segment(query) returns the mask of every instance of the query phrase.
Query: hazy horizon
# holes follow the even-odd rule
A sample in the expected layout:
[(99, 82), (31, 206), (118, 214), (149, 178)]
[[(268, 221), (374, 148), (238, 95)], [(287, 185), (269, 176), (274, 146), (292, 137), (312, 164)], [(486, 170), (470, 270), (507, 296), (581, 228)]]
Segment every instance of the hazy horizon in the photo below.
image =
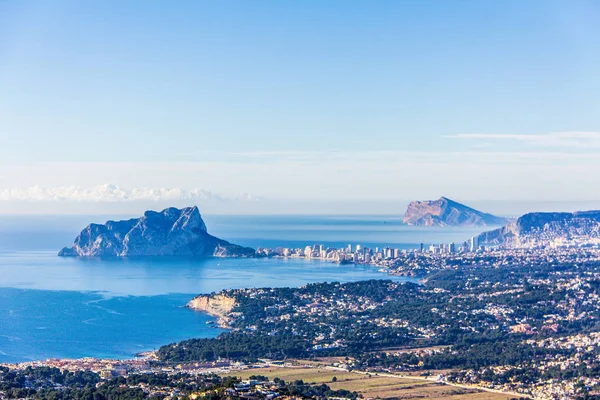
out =
[[(59, 201), (42, 203), (35, 203), (35, 212), (32, 212), (31, 204), (14, 204), (13, 208), (8, 208), (9, 212), (0, 212), (0, 216), (66, 216), (70, 215), (79, 216), (100, 216), (109, 218), (134, 217), (141, 215), (145, 210), (154, 210), (158, 211), (170, 207), (179, 207), (198, 206), (202, 215), (248, 215), (263, 216), (276, 215), (337, 216), (392, 216), (403, 217), (410, 200), (371, 202), (316, 202), (300, 203), (280, 202), (265, 200), (258, 200), (253, 202), (244, 204), (237, 203), (233, 206), (226, 201), (206, 201), (202, 202), (180, 201), (156, 201), (152, 202), (142, 201), (137, 201), (102, 203), (79, 203)], [(569, 212), (591, 210), (600, 210), (600, 201), (560, 202), (530, 202), (465, 200), (452, 199), (476, 210), (504, 217), (517, 217), (530, 212)], [(436, 200), (434, 199), (412, 199), (416, 200)]]

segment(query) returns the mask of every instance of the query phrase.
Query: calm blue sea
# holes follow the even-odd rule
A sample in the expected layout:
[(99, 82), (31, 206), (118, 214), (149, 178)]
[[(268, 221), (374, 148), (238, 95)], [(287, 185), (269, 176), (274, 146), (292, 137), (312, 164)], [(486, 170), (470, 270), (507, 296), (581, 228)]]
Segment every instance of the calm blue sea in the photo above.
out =
[[(318, 261), (267, 259), (170, 259), (152, 258), (111, 260), (59, 258), (55, 255), (60, 248), (71, 243), (80, 230), (90, 222), (106, 222), (104, 216), (49, 217), (0, 217), (0, 362), (11, 362), (60, 357), (86, 357), (127, 358), (141, 351), (154, 349), (164, 344), (192, 337), (213, 337), (222, 332), (208, 323), (212, 317), (182, 308), (194, 295), (228, 288), (278, 286), (300, 286), (310, 282), (337, 281), (344, 282), (375, 278), (390, 279), (372, 267), (333, 264)], [(342, 247), (350, 243), (371, 246), (416, 247), (418, 243), (463, 242), (479, 230), (418, 228), (403, 226), (399, 218), (380, 216), (330, 216), (204, 216), (210, 233), (239, 244), (255, 247), (302, 247), (308, 244), (323, 244), (334, 247)]]

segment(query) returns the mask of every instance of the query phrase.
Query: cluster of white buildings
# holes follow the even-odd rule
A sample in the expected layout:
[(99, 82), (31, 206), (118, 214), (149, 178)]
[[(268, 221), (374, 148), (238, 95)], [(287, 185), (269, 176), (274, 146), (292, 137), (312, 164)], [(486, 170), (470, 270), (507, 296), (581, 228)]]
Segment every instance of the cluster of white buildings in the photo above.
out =
[(488, 251), (488, 248), (478, 245), (477, 237), (472, 237), (469, 241), (459, 245), (452, 243), (426, 246), (421, 242), (419, 249), (402, 249), (387, 247), (379, 247), (371, 248), (365, 247), (360, 244), (355, 245), (349, 244), (343, 248), (328, 248), (321, 244), (309, 245), (303, 248), (288, 248), (280, 247), (273, 249), (259, 248), (256, 253), (267, 256), (273, 256), (297, 258), (306, 258), (345, 263), (376, 264), (383, 260), (392, 260), (407, 256), (414, 253), (435, 254), (453, 254)]

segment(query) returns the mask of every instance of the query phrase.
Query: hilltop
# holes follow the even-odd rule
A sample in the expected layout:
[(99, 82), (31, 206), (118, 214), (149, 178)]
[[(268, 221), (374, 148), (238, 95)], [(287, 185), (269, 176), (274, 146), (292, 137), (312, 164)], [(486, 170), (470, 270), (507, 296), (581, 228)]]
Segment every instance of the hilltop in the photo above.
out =
[(508, 223), (508, 219), (496, 216), (479, 211), (444, 197), (437, 200), (413, 201), (409, 204), (403, 220), (404, 224), (419, 226), (476, 226), (480, 227), (504, 225)]
[(590, 211), (581, 211), (572, 213), (562, 212), (537, 212), (525, 214), (506, 226), (492, 231), (482, 233), (478, 238), (480, 244), (500, 245), (510, 247), (529, 247), (538, 246), (583, 244), (595, 242), (600, 242), (600, 209)]
[(109, 221), (104, 224), (89, 224), (78, 236), (71, 247), (65, 247), (60, 251), (59, 256), (101, 256), (105, 257), (142, 256), (254, 256), (254, 249), (238, 246), (208, 234), (206, 226), (196, 206), (181, 209), (173, 208), (167, 208), (160, 212), (152, 211), (146, 211), (142, 217), (127, 220), (115, 221)]

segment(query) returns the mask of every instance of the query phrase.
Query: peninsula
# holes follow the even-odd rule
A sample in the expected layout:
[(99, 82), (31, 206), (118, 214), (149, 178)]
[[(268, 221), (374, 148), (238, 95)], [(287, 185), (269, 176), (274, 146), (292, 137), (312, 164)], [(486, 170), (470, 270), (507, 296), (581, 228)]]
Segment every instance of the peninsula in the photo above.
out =
[(587, 245), (600, 243), (600, 210), (589, 210), (591, 211), (563, 212), (535, 212), (526, 214), (504, 227), (480, 234), (476, 241), (481, 244), (518, 248), (523, 247), (527, 248), (551, 246)]
[(162, 256), (229, 257), (253, 257), (256, 253), (253, 249), (236, 245), (210, 235), (197, 207), (193, 206), (181, 209), (173, 208), (167, 208), (160, 212), (152, 211), (146, 211), (142, 217), (119, 221), (109, 221), (104, 224), (89, 224), (78, 236), (71, 247), (65, 247), (59, 252), (58, 256), (113, 257), (138, 256)]
[(505, 218), (499, 217), (479, 211), (449, 199), (445, 196), (437, 200), (413, 201), (409, 204), (403, 220), (404, 224), (419, 226), (473, 226), (477, 227), (496, 226), (502, 226), (508, 224), (509, 220)]

